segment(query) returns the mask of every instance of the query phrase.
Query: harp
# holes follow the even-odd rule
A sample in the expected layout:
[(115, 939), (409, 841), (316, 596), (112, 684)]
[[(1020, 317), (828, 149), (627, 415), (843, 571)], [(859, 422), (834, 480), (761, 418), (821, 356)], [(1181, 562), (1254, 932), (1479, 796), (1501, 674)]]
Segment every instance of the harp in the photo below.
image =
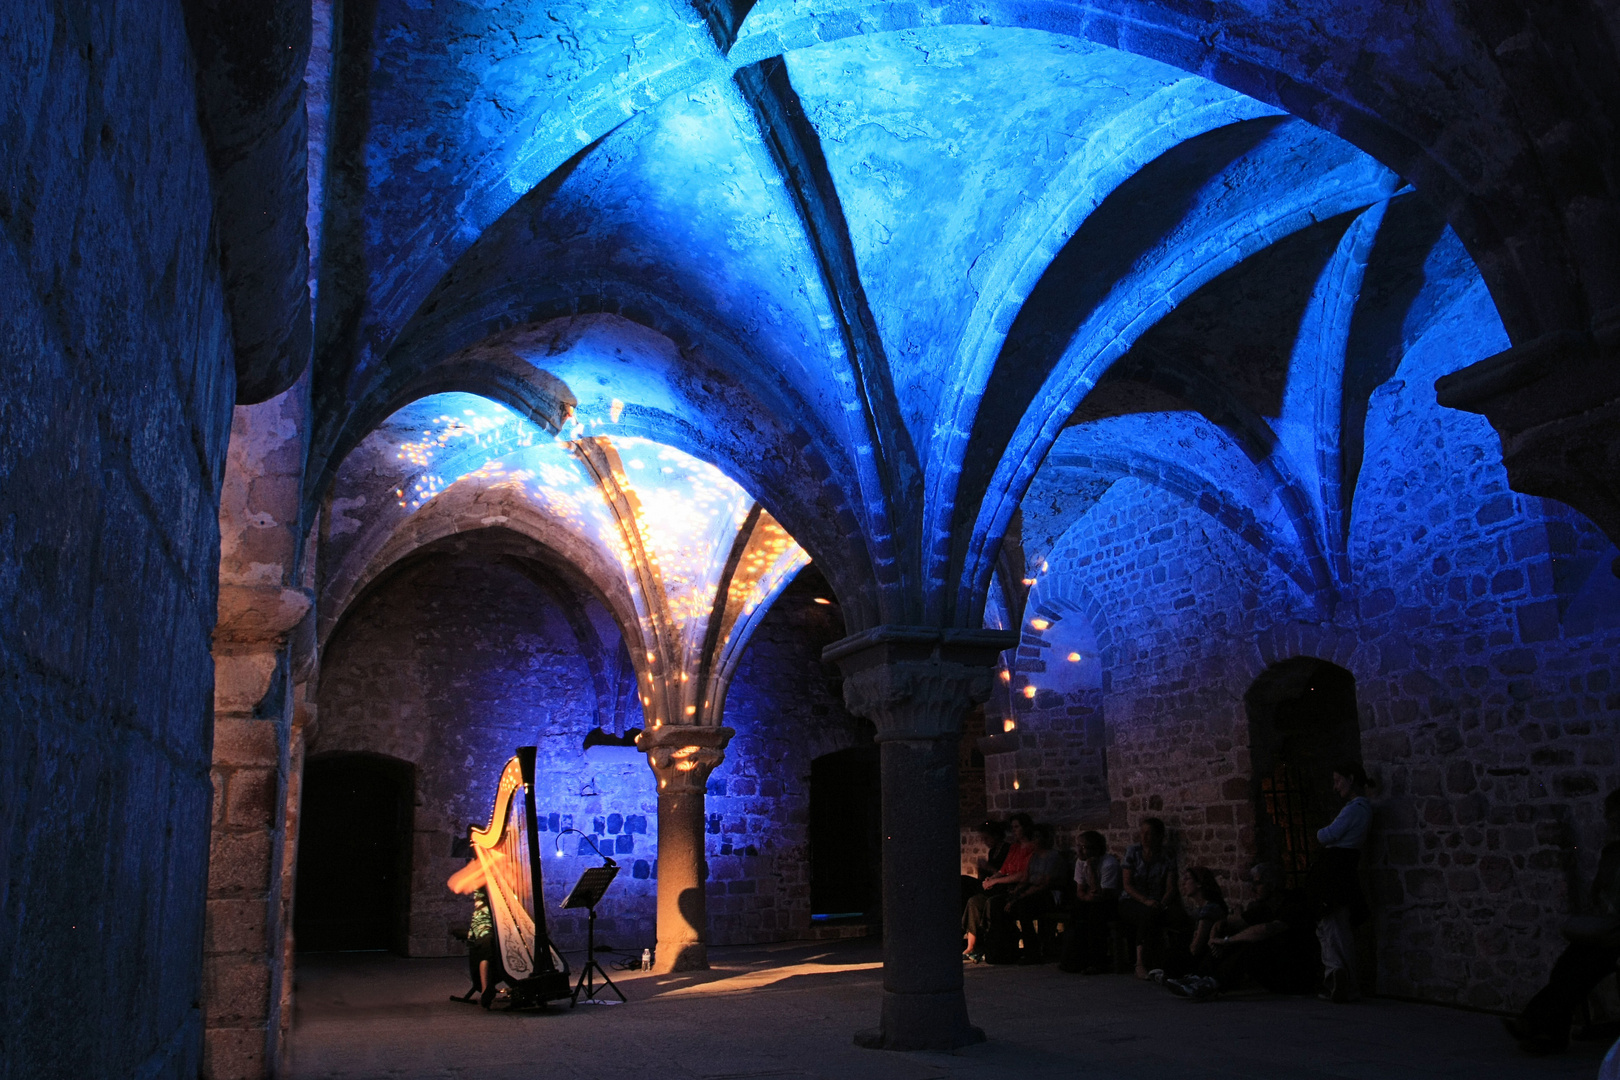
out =
[(513, 995), (514, 1008), (571, 997), (568, 963), (551, 944), (545, 923), (542, 873), (534, 790), (536, 747), (519, 747), (500, 773), (488, 827), (469, 829), (470, 844), (486, 884), (500, 960)]

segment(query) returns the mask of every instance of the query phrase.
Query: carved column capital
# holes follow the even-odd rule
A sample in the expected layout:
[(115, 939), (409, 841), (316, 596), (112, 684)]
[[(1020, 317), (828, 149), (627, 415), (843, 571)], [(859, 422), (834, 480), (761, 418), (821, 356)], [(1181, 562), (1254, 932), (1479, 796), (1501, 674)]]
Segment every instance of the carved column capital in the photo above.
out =
[(735, 733), (732, 728), (688, 725), (667, 725), (644, 730), (636, 739), (637, 748), (647, 754), (648, 761), (658, 779), (660, 794), (702, 793), (713, 770), (723, 762), (725, 748)]
[(1017, 645), (1016, 631), (948, 629), (885, 625), (837, 641), (824, 650), (823, 659), (837, 663), (844, 674), (844, 697), (848, 709), (875, 722), (878, 740), (932, 740), (959, 736), (962, 718), (971, 707), (987, 699), (991, 690), (991, 670), (1000, 652)]

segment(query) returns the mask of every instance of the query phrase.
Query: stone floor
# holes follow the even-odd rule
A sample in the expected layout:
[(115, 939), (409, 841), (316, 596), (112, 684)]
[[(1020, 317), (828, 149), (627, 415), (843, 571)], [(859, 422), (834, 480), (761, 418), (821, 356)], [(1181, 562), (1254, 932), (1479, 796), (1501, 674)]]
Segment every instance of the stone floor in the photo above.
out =
[(1606, 1046), (1580, 1042), (1559, 1058), (1529, 1058), (1518, 1052), (1493, 1016), (1382, 999), (1338, 1007), (1312, 999), (1243, 995), (1195, 1005), (1127, 976), (1072, 977), (1053, 968), (971, 967), (965, 973), (970, 1011), (991, 1041), (953, 1054), (901, 1054), (857, 1049), (850, 1035), (876, 1021), (880, 968), (876, 944), (854, 941), (713, 950), (714, 971), (676, 977), (616, 973), (630, 1003), (505, 1016), (447, 1000), (465, 989), (465, 960), (407, 960), (375, 954), (301, 957), (292, 1052), (293, 1077), (504, 1078), (551, 1076), (580, 1080), (657, 1077), (673, 1080), (743, 1080), (749, 1078), (876, 1080), (1095, 1078), (1406, 1080), (1431, 1077), (1529, 1080), (1596, 1077)]

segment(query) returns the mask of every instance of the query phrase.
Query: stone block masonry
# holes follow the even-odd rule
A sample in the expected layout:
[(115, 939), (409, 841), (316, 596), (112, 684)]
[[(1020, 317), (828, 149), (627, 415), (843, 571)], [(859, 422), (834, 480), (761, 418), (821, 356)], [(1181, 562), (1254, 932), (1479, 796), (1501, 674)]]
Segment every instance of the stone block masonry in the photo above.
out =
[(1051, 681), (1048, 643), (1080, 621), (1098, 643), (1103, 688), (1038, 695), (1017, 713), (1017, 745), (988, 759), (989, 800), (1000, 816), (1019, 808), (1077, 831), (1076, 801), (1097, 773), (1080, 755), (1060, 749), (1082, 711), (1098, 710), (1106, 733), (1107, 835), (1119, 852), (1146, 815), (1167, 820), (1182, 864), (1205, 863), (1242, 899), (1241, 870), (1257, 857), (1255, 792), (1245, 691), (1269, 665), (1301, 655), (1331, 661), (1354, 675), (1363, 760), (1377, 781), (1375, 832), (1365, 860), (1367, 889), (1374, 899), (1378, 989), (1386, 993), (1495, 1009), (1517, 1009), (1542, 981), (1563, 943), (1557, 930), (1590, 879), (1602, 838), (1601, 798), (1620, 783), (1616, 751), (1620, 713), (1620, 584), (1608, 570), (1616, 551), (1593, 525), (1565, 506), (1509, 492), (1491, 432), (1476, 418), (1439, 410), (1418, 379), (1392, 382), (1373, 396), (1349, 549), (1353, 578), (1333, 606), (1307, 596), (1260, 551), (1184, 500), (1133, 478), (1120, 479), (1057, 542), (1030, 600), (1025, 646), (1014, 668), (1015, 686)]
[[(216, 518), (235, 384), (217, 255), (210, 234), (212, 196), (181, 5), (172, 3), (118, 2), (96, 5), (0, 5), (0, 91), (7, 103), (0, 129), (0, 224), (0, 423), (6, 434), (0, 449), (0, 669), (5, 672), (0, 721), (0, 956), (0, 1076), (195, 1077), (200, 1063), (199, 977), (208, 857), (211, 656), (219, 540)], [(64, 1018), (95, 1037), (65, 1037)]]
[[(625, 867), (599, 909), (599, 941), (652, 942), (654, 881), (637, 864), (653, 865), (656, 852), (656, 796), (651, 772), (639, 755), (598, 761), (583, 745), (599, 715), (616, 715), (611, 703), (599, 711), (589, 665), (576, 630), (578, 614), (591, 619), (591, 602), (560, 589), (542, 587), (508, 562), (490, 562), (475, 554), (439, 555), (404, 570), (357, 603), (327, 645), (319, 694), (321, 726), (310, 755), (352, 752), (378, 754), (414, 765), (416, 781), (408, 940), (410, 956), (459, 955), (465, 948), (452, 932), (468, 923), (470, 903), (445, 889), (445, 880), (469, 858), (464, 845), (468, 823), (486, 824), (499, 771), (516, 746), (537, 745), (537, 799), (544, 822), (540, 836), (549, 928), (561, 949), (584, 948), (584, 912), (557, 910), (580, 871), (600, 862), (571, 827), (588, 835)], [(630, 699), (618, 715), (639, 716), (632, 683), (618, 689)], [(597, 643), (611, 664), (622, 645), (613, 636)], [(610, 628), (612, 622), (599, 610), (591, 625)], [(320, 882), (299, 881), (302, 893), (322, 887)]]
[(796, 939), (806, 936), (811, 928), (809, 815), (811, 763), (816, 757), (858, 745), (871, 745), (872, 726), (845, 710), (837, 668), (820, 660), (823, 647), (842, 636), (842, 618), (835, 608), (814, 601), (831, 595), (819, 573), (810, 567), (783, 591), (746, 648), (728, 694), (725, 722), (736, 730), (723, 762), (710, 777), (707, 796), (709, 881), (708, 908), (713, 944), (743, 944)]

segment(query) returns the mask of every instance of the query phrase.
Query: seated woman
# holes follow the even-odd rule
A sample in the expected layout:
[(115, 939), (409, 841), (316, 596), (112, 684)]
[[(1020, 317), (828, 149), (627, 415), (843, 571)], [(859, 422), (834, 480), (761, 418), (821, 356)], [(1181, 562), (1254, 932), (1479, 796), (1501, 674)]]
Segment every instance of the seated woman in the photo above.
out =
[(1116, 916), (1118, 899), (1122, 888), (1120, 861), (1108, 852), (1104, 836), (1089, 829), (1080, 836), (1080, 856), (1076, 861), (1074, 871), (1074, 896), (1066, 922), (1060, 966), (1063, 971), (1096, 974), (1108, 970), (1108, 925)]
[(1272, 993), (1298, 994), (1314, 992), (1321, 980), (1321, 965), (1311, 909), (1303, 892), (1286, 888), (1284, 871), (1276, 863), (1261, 863), (1252, 868), (1249, 875), (1256, 897), (1239, 915), (1228, 917), (1212, 934), (1213, 961), (1199, 970), (1215, 985), (1204, 989), (1233, 990), (1250, 978)]
[(986, 820), (975, 829), (986, 846), (986, 856), (977, 859), (974, 875), (961, 874), (962, 903), (965, 907), (972, 897), (983, 891), (983, 881), (999, 872), (1011, 847), (1006, 838), (1007, 827), (999, 822)]
[(1120, 919), (1133, 930), (1135, 941), (1135, 974), (1140, 979), (1149, 979), (1148, 959), (1159, 960), (1166, 920), (1177, 884), (1173, 859), (1166, 848), (1166, 830), (1163, 820), (1154, 817), (1144, 819), (1140, 828), (1139, 842), (1128, 848), (1122, 870), (1123, 897), (1118, 909)]
[(1008, 827), (1009, 849), (998, 871), (983, 880), (983, 891), (969, 899), (963, 911), (963, 930), (966, 937), (964, 959), (977, 963), (985, 960), (990, 936), (1008, 937), (1012, 934), (1011, 922), (1006, 909), (1006, 894), (1026, 882), (1029, 862), (1034, 850), (1032, 842), (1033, 821), (1028, 814), (1020, 813), (1010, 819)]
[(1026, 880), (1008, 893), (1007, 910), (1015, 922), (1023, 944), (1023, 952), (1019, 958), (1021, 962), (1037, 963), (1046, 959), (1053, 946), (1053, 914), (1057, 911), (1064, 884), (1064, 860), (1062, 854), (1054, 849), (1054, 832), (1052, 826), (1044, 824), (1035, 826), (1032, 852), (1026, 870)]
[(1185, 869), (1181, 879), (1181, 894), (1194, 905), (1192, 913), (1193, 925), (1186, 951), (1175, 950), (1167, 958), (1165, 966), (1167, 975), (1174, 979), (1186, 975), (1210, 959), (1210, 941), (1215, 930), (1227, 919), (1229, 912), (1223, 893), (1212, 871), (1206, 867), (1195, 866)]
[(498, 981), (505, 975), (500, 965), (486, 888), (481, 886), (472, 893), (474, 908), (468, 932), (469, 964), (476, 972), (475, 983), (480, 989), (479, 1004), (486, 1009), (490, 1009), (496, 997)]

